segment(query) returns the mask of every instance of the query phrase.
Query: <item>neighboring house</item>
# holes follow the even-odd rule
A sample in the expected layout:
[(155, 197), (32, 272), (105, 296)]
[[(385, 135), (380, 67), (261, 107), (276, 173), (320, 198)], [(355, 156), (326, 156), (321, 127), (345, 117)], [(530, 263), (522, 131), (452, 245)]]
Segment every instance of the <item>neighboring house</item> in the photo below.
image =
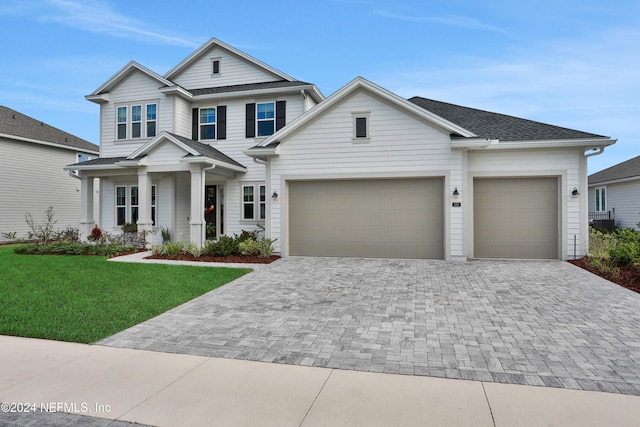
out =
[[(110, 232), (126, 221), (136, 221), (143, 230), (171, 227), (174, 240), (188, 240), (200, 246), (207, 239), (265, 225), (267, 237), (276, 239), (275, 250), (283, 255), (375, 257), (462, 260), (470, 258), (540, 258), (563, 259), (586, 254), (588, 248), (587, 185), (587, 157), (616, 142), (611, 138), (421, 98), (406, 100), (358, 77), (325, 100), (314, 85), (300, 82), (213, 38), (162, 77), (132, 62), (86, 98), (101, 105), (101, 158), (67, 168), (80, 170), (85, 196), (90, 198), (92, 178), (101, 177), (100, 224)], [(85, 212), (81, 229), (88, 233), (95, 219)]]
[(77, 228), (80, 221), (80, 180), (74, 173), (63, 170), (66, 165), (98, 156), (99, 147), (89, 142), (4, 106), (0, 106), (0, 233), (16, 233), (18, 238), (23, 238), (30, 230), (25, 220), (25, 215), (30, 213), (37, 222), (41, 222), (48, 207), (53, 207), (56, 221), (55, 228), (63, 230), (68, 227)]
[(613, 225), (622, 228), (631, 228), (638, 229), (638, 222), (640, 222), (640, 156), (639, 156), (588, 176), (589, 194), (589, 217), (593, 224), (605, 227)]

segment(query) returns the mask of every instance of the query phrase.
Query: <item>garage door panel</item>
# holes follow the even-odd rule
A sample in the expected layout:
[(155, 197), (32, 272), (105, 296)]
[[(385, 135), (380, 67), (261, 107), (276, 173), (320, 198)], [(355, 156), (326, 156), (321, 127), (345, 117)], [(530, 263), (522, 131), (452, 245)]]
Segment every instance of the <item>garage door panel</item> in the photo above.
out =
[(558, 257), (558, 226), (559, 222), (558, 197), (558, 179), (551, 177), (533, 177), (529, 178), (478, 178), (474, 180), (474, 256), (480, 258), (512, 258), (553, 259)]
[(420, 258), (444, 258), (444, 238), (443, 179), (346, 180), (340, 181), (289, 181), (289, 253), (293, 255)]

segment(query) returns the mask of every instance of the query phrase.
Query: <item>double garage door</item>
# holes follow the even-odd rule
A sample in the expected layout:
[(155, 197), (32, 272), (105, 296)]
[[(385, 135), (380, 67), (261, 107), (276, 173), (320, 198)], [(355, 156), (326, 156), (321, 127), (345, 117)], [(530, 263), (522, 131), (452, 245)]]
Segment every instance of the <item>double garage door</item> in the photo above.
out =
[(291, 181), (288, 186), (289, 214), (289, 255), (361, 257), (408, 258), (444, 258), (444, 229), (443, 178), (411, 178), (406, 179), (331, 180), (321, 181)]
[[(290, 181), (288, 187), (289, 254), (311, 256), (372, 257), (397, 258), (423, 258), (444, 259), (444, 180), (440, 177), (403, 179), (334, 180), (316, 181)], [(473, 184), (473, 257), (481, 258), (558, 259), (559, 218), (558, 179), (554, 177), (527, 177), (523, 178), (475, 178)]]

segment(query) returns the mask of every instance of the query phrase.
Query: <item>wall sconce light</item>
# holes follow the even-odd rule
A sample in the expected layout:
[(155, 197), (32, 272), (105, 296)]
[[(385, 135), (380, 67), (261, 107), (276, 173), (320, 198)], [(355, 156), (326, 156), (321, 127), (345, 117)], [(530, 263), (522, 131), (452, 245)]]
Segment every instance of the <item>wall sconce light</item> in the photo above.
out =
[(577, 188), (578, 187), (574, 187), (574, 188), (571, 193), (572, 197), (577, 197), (579, 196), (579, 192)]
[(458, 187), (456, 187), (453, 192), (452, 195), (455, 196), (459, 196), (460, 194), (457, 188)]
[(272, 195), (272, 199), (278, 199), (279, 196), (277, 192), (275, 190)]

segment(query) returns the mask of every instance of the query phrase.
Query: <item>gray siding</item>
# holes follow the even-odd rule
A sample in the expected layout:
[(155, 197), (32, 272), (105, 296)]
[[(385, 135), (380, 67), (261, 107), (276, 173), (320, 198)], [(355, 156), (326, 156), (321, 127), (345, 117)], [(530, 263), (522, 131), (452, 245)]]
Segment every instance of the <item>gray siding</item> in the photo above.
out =
[[(615, 209), (615, 221), (617, 226), (623, 228), (638, 228), (638, 222), (640, 222), (640, 180), (606, 185), (607, 193), (607, 210), (611, 210)], [(595, 191), (592, 198), (595, 197)]]

